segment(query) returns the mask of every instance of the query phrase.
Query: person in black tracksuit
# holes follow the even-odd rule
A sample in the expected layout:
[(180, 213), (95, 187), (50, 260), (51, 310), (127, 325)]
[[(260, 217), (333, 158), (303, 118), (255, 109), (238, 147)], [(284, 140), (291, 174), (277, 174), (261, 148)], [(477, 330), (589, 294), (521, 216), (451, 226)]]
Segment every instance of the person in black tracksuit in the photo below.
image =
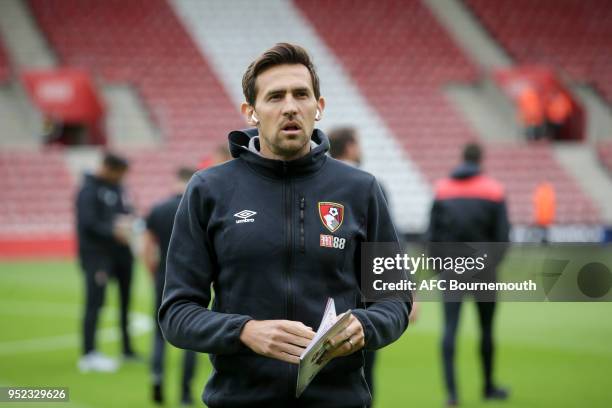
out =
[[(155, 289), (155, 302), (154, 313), (156, 317), (161, 303), (165, 278), (166, 262), (166, 257), (176, 213), (186, 185), (195, 172), (192, 168), (180, 168), (177, 174), (178, 182), (177, 193), (154, 206), (146, 219), (146, 230), (143, 247), (144, 261), (153, 276)], [(153, 378), (153, 401), (160, 404), (164, 402), (163, 393), (163, 386), (165, 342), (156, 318), (156, 325), (151, 363)], [(181, 403), (185, 405), (192, 405), (191, 384), (194, 374), (196, 362), (196, 353), (190, 350), (185, 350), (183, 357), (183, 370), (181, 386)], [(157, 251), (160, 257), (155, 256)]]
[[(95, 332), (101, 306), (103, 305), (106, 285), (109, 278), (116, 278), (119, 286), (120, 310), (120, 322), (124, 357), (131, 358), (135, 356), (131, 344), (128, 328), (128, 314), (132, 274), (133, 256), (128, 242), (131, 222), (129, 215), (132, 209), (125, 196), (121, 183), (128, 166), (127, 161), (116, 155), (107, 153), (97, 174), (87, 174), (76, 199), (76, 218), (78, 241), (78, 252), (80, 263), (85, 275), (86, 291), (85, 313), (83, 319), (83, 343), (82, 347), (83, 357), (96, 354), (95, 339)], [(96, 365), (89, 367), (86, 358), (81, 360), (83, 370), (96, 369)]]
[[(235, 160), (197, 173), (190, 182), (178, 210), (168, 253), (164, 294), (159, 314), (160, 325), (167, 340), (178, 347), (209, 353), (214, 368), (202, 397), (208, 407), (366, 407), (370, 402), (370, 394), (363, 375), (363, 349), (376, 350), (394, 341), (407, 329), (410, 302), (384, 301), (368, 305), (362, 303), (360, 287), (360, 244), (367, 241), (399, 243), (379, 186), (373, 176), (327, 156), (328, 138), (313, 125), (321, 116), (324, 104), (318, 93), (317, 79), (305, 49), (289, 44), (278, 44), (249, 66), (243, 82), (246, 100), (241, 110), (256, 129), (231, 132), (229, 136), (231, 152)], [(353, 313), (345, 330), (329, 343), (331, 360), (314, 379), (299, 399), (295, 397), (298, 358), (314, 335), (329, 297), (334, 298), (338, 314), (351, 309)], [(214, 300), (211, 310), (207, 309), (213, 287)]]
[[(433, 242), (507, 242), (509, 238), (509, 225), (503, 188), (497, 181), (482, 174), (480, 167), (482, 156), (482, 149), (476, 144), (467, 144), (463, 153), (464, 163), (454, 170), (451, 176), (438, 182), (435, 189), (435, 197), (431, 212), (429, 239)], [(481, 344), (480, 349), (484, 381), (483, 396), (488, 399), (507, 399), (508, 392), (496, 386), (493, 380), (493, 357), (494, 353), (493, 330), (493, 321), (496, 302), (492, 301), (476, 301), (481, 329)], [(453, 301), (444, 301), (445, 324), (442, 345), (442, 352), (444, 364), (445, 384), (447, 389), (449, 406), (458, 406), (458, 398), (455, 380), (454, 357), (455, 353), (455, 338), (458, 325), (461, 302)]]

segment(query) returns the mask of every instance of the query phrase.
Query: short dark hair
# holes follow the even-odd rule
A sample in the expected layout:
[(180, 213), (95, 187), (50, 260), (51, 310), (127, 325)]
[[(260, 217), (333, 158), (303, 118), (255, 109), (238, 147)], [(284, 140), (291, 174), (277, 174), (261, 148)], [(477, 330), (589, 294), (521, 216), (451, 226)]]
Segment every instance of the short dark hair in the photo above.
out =
[(480, 145), (476, 143), (469, 143), (464, 146), (463, 152), (463, 161), (476, 164), (480, 164), (483, 155), (483, 151)]
[(109, 168), (107, 169), (118, 171), (127, 170), (129, 166), (129, 163), (127, 159), (112, 152), (105, 152), (103, 159), (103, 163), (104, 167)]
[(186, 167), (181, 167), (177, 170), (176, 175), (177, 179), (183, 182), (188, 182), (196, 172), (196, 168), (188, 167), (184, 166)]
[(307, 67), (310, 74), (315, 98), (318, 100), (320, 96), (320, 92), (319, 79), (315, 68), (307, 51), (302, 47), (298, 45), (287, 43), (277, 43), (274, 47), (270, 48), (253, 61), (251, 62), (243, 76), (242, 83), (243, 92), (246, 100), (250, 105), (254, 106), (257, 94), (256, 83), (257, 76), (266, 70), (272, 67), (285, 64), (301, 64)]
[(333, 129), (328, 133), (328, 137), (330, 142), (330, 155), (334, 158), (343, 156), (346, 152), (348, 146), (357, 142), (356, 137), (356, 130), (352, 127), (345, 126)]

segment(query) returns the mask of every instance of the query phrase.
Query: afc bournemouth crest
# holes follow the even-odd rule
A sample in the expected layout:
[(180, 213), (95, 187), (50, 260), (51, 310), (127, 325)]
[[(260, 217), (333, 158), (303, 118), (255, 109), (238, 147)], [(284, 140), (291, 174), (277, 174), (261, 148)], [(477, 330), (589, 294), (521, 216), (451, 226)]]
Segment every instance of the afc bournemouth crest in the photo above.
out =
[(332, 202), (319, 202), (318, 207), (320, 218), (324, 226), (332, 233), (339, 229), (342, 224), (344, 216), (344, 206), (340, 204)]

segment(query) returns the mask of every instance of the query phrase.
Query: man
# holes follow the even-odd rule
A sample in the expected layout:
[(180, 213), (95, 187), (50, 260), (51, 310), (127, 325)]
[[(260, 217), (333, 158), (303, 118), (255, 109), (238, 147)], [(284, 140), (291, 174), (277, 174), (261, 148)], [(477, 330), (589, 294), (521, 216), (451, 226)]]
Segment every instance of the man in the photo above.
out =
[(91, 371), (111, 372), (117, 370), (117, 362), (96, 351), (95, 344), (95, 334), (99, 313), (104, 301), (105, 290), (109, 278), (114, 277), (118, 280), (120, 299), (120, 320), (124, 359), (135, 359), (128, 331), (128, 314), (131, 284), (133, 258), (129, 244), (132, 220), (130, 216), (132, 209), (127, 201), (121, 185), (128, 168), (128, 162), (121, 157), (111, 153), (107, 153), (96, 173), (86, 175), (82, 186), (78, 194), (76, 203), (78, 244), (80, 263), (85, 275), (86, 291), (85, 313), (83, 319), (83, 355), (78, 364), (79, 369), (84, 372)]
[[(163, 404), (163, 383), (165, 342), (157, 321), (157, 312), (161, 304), (166, 268), (166, 258), (176, 212), (188, 182), (196, 170), (188, 168), (181, 168), (177, 173), (177, 181), (176, 192), (173, 196), (154, 206), (146, 220), (146, 228), (143, 246), (143, 261), (154, 279), (155, 291), (155, 312), (156, 328), (154, 338), (152, 361), (153, 391), (152, 397), (155, 403)], [(195, 371), (196, 356), (193, 351), (188, 350), (184, 352), (183, 363), (183, 369), (181, 393), (181, 404), (190, 406), (193, 402), (191, 395), (191, 382)]]
[[(482, 174), (480, 166), (482, 158), (482, 150), (478, 144), (469, 144), (464, 147), (463, 155), (464, 163), (454, 170), (450, 178), (440, 180), (435, 187), (435, 198), (431, 212), (430, 231), (430, 240), (434, 242), (508, 242), (509, 226), (503, 188), (498, 182)], [(508, 394), (506, 390), (497, 387), (493, 380), (493, 321), (496, 302), (477, 302), (479, 318), (482, 335), (480, 348), (484, 379), (483, 396), (487, 399), (506, 399)], [(458, 397), (456, 388), (454, 367), (455, 339), (458, 324), (461, 302), (444, 301), (445, 325), (442, 346), (445, 380), (448, 396), (447, 405), (452, 406), (458, 405)]]
[(340, 127), (332, 129), (329, 133), (330, 148), (329, 152), (332, 158), (342, 161), (355, 167), (360, 167), (361, 163), (361, 148), (356, 134), (356, 130), (352, 127)]
[[(250, 64), (243, 78), (245, 101), (240, 110), (255, 129), (231, 132), (229, 136), (232, 155), (237, 159), (197, 173), (189, 184), (178, 210), (168, 253), (166, 283), (159, 318), (163, 333), (169, 342), (179, 347), (209, 353), (214, 369), (204, 392), (203, 401), (210, 407), (274, 407), (279, 406), (364, 407), (370, 403), (370, 394), (363, 378), (363, 349), (378, 349), (396, 340), (407, 327), (410, 304), (389, 301), (373, 304), (367, 310), (361, 301), (359, 282), (360, 243), (367, 241), (397, 242), (397, 237), (378, 184), (371, 175), (325, 156), (329, 146), (328, 138), (313, 125), (322, 115), (326, 102), (320, 95), (318, 76), (306, 51), (299, 46), (281, 43), (268, 50)], [(328, 297), (333, 297), (338, 312), (353, 311), (342, 332), (328, 342), (328, 357), (333, 359), (314, 379), (299, 399), (295, 398), (296, 376), (300, 356), (315, 334), (313, 330), (320, 322)], [(334, 228), (328, 227), (322, 219), (333, 211), (340, 223)], [(215, 294), (212, 310), (205, 309), (211, 297), (211, 284)]]

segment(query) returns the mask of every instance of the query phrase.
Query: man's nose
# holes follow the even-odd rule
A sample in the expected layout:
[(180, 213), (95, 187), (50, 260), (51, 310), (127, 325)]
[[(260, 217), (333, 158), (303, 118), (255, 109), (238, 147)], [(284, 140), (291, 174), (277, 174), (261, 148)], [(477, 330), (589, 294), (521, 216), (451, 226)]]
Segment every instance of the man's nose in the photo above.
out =
[(297, 112), (297, 105), (295, 100), (292, 95), (288, 95), (285, 99), (282, 112), (284, 115), (291, 116), (295, 115)]

